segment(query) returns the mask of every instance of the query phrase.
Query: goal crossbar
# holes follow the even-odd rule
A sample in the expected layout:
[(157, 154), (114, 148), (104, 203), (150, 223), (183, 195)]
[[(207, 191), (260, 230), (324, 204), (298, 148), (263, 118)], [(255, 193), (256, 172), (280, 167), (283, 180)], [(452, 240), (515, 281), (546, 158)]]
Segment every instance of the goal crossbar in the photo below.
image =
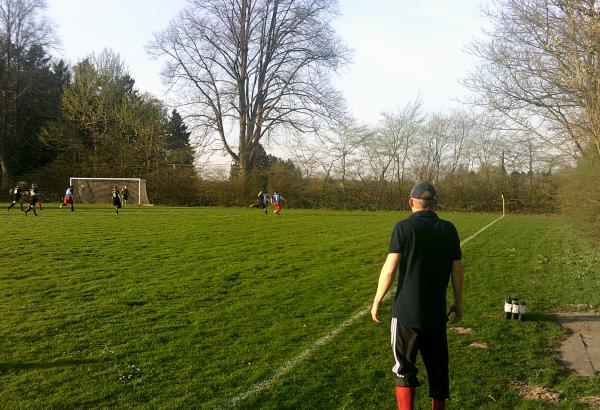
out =
[(113, 178), (101, 177), (97, 178), (91, 177), (69, 177), (69, 184), (74, 187), (74, 180), (101, 181), (136, 181), (138, 188), (138, 205), (142, 204), (142, 178)]

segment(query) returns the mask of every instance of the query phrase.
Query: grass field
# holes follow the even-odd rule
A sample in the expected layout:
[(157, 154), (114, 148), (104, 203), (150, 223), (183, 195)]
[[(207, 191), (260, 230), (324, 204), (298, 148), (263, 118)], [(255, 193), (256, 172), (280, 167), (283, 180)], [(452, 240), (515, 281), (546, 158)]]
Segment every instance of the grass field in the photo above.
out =
[[(386, 212), (344, 212), (287, 210), (279, 217), (252, 209), (127, 207), (117, 216), (110, 207), (78, 207), (75, 213), (47, 205), (37, 218), (14, 210), (0, 213), (2, 245), (0, 252), (0, 409), (70, 408), (233, 408), (247, 409), (395, 409), (390, 377), (389, 325), (374, 325), (368, 316), (361, 317), (265, 389), (240, 400), (234, 400), (277, 371), (371, 302), (393, 224), (407, 214)], [(565, 331), (553, 321), (552, 312), (573, 310), (573, 304), (587, 304), (590, 311), (600, 307), (600, 253), (592, 250), (556, 216), (507, 216), (462, 247), (466, 274), (463, 326), (474, 329), (474, 334), (449, 333), (452, 409), (546, 409), (544, 402), (521, 399), (509, 385), (513, 380), (548, 387), (561, 393), (562, 401), (556, 408), (586, 408), (578, 398), (600, 392), (600, 378), (585, 379), (569, 374), (553, 358)], [(441, 217), (454, 221), (463, 240), (497, 217), (491, 214), (441, 213)], [(523, 322), (502, 320), (503, 299), (507, 296), (521, 296), (528, 304), (528, 320)], [(417, 408), (429, 408), (426, 383), (417, 391)], [(469, 347), (472, 342), (488, 343), (489, 349)], [(390, 317), (390, 302), (388, 298), (382, 317)]]

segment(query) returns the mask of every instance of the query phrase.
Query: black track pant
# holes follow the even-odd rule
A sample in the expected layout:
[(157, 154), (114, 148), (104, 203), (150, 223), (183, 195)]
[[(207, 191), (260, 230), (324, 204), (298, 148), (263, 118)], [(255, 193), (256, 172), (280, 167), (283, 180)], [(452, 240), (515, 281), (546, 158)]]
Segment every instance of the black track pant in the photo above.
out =
[(418, 387), (420, 384), (417, 378), (418, 369), (415, 365), (417, 354), (420, 352), (426, 369), (429, 383), (429, 397), (442, 400), (449, 398), (448, 353), (446, 330), (445, 326), (430, 328), (416, 329), (398, 325), (397, 318), (392, 318), (391, 329), (391, 340), (393, 355), (393, 371), (395, 385), (401, 387)]

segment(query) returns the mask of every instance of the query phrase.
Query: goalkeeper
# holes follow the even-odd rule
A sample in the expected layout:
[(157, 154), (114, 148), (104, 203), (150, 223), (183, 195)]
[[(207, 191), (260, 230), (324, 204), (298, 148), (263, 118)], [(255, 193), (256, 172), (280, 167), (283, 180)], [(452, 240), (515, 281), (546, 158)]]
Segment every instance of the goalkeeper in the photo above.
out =
[(127, 186), (123, 186), (121, 189), (121, 198), (123, 206), (126, 206), (129, 198), (129, 192)]

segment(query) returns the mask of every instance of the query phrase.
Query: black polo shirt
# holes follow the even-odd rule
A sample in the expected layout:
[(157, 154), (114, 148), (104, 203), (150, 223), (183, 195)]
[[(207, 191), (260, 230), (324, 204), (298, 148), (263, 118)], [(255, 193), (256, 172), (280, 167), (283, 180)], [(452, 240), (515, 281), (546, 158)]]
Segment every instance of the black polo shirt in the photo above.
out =
[(444, 325), (447, 319), (446, 310), (446, 292), (451, 272), (453, 261), (461, 259), (460, 241), (455, 227), (451, 222), (440, 219), (435, 212), (427, 210), (416, 212), (396, 224), (392, 233), (388, 253), (401, 253), (398, 269), (398, 286), (393, 306), (393, 316), (397, 318), (398, 324), (413, 328), (424, 328)]

